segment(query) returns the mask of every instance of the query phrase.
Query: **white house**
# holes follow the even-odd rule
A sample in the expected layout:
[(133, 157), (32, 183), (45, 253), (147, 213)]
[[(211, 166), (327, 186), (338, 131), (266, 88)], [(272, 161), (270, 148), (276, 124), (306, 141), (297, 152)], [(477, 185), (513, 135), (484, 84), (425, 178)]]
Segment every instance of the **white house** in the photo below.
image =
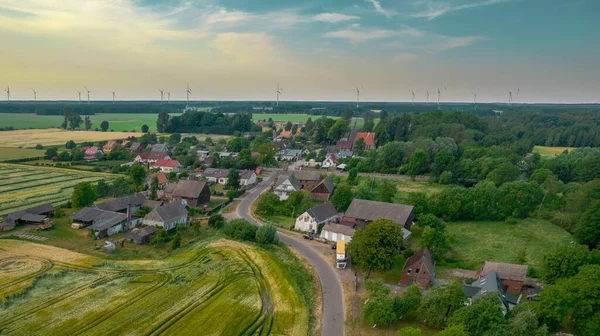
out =
[(322, 161), (321, 167), (324, 168), (336, 167), (338, 164), (339, 163), (335, 154), (331, 153), (329, 154), (328, 154), (323, 162)]
[(287, 176), (278, 176), (278, 183), (274, 189), (274, 193), (278, 196), (279, 200), (287, 200), (292, 192), (300, 190), (301, 186), (297, 179), (292, 175)]
[(298, 160), (301, 156), (302, 151), (298, 149), (287, 149), (289, 150), (285, 150), (285, 151), (280, 157), (281, 160), (286, 160), (291, 161)]
[(224, 185), (227, 183), (228, 179), (228, 175), (230, 171), (229, 169), (210, 168), (206, 168), (202, 174), (202, 176), (204, 176), (208, 182)]
[(345, 225), (330, 222), (325, 225), (321, 231), (320, 237), (329, 240), (327, 241), (332, 241), (343, 240), (347, 243), (351, 242), (354, 231), (352, 227)]
[(170, 160), (171, 158), (167, 153), (163, 152), (142, 152), (137, 155), (134, 160), (136, 162), (151, 163), (151, 164), (155, 163), (160, 160)]
[(143, 225), (162, 227), (167, 231), (175, 228), (178, 224), (182, 224), (187, 223), (188, 219), (188, 210), (186, 206), (181, 202), (173, 202), (156, 208), (146, 215), (143, 220)]
[(206, 150), (197, 150), (197, 155), (198, 157), (201, 161), (205, 160), (209, 155), (210, 157), (210, 151)]
[(302, 214), (296, 219), (295, 228), (297, 230), (306, 232), (310, 231), (317, 232), (318, 228), (318, 225), (322, 224), (328, 221), (334, 220), (338, 218), (339, 214), (335, 208), (330, 202), (326, 202), (326, 203), (313, 207), (308, 210)]
[(254, 170), (243, 170), (239, 171), (240, 177), (240, 184), (241, 186), (245, 186), (254, 185), (255, 184), (257, 180), (257, 176)]
[(182, 166), (177, 160), (158, 160), (153, 166), (153, 168), (159, 168), (161, 172), (165, 173), (169, 173), (174, 172), (176, 173), (180, 171)]

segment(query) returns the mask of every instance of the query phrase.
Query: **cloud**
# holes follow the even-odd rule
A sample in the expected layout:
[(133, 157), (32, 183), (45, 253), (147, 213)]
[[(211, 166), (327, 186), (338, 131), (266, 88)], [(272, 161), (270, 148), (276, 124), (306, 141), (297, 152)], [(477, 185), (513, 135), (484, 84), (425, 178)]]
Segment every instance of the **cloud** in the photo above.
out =
[(396, 54), (392, 56), (392, 62), (395, 63), (405, 63), (414, 61), (418, 59), (419, 58), (418, 55), (411, 53), (399, 53), (401, 54)]
[(432, 1), (424, 0), (426, 1), (419, 1), (418, 4), (426, 4), (428, 8), (424, 11), (413, 14), (410, 16), (417, 18), (427, 18), (428, 20), (432, 20), (440, 16), (453, 12), (469, 9), (503, 3), (508, 2), (514, 0), (488, 0), (480, 2), (476, 2), (459, 5), (453, 5), (448, 2), (444, 2)]
[(390, 17), (394, 14), (391, 11), (383, 9), (379, 0), (366, 0), (371, 3), (377, 12), (389, 18)]
[(350, 20), (354, 20), (361, 19), (357, 16), (347, 15), (339, 13), (322, 13), (314, 16), (313, 15), (313, 20), (315, 21), (326, 22), (334, 23), (346, 21)]
[(425, 51), (430, 53), (434, 53), (456, 48), (469, 46), (475, 43), (487, 39), (482, 36), (474, 36), (454, 37), (439, 35), (435, 35), (431, 38), (434, 42), (419, 46), (418, 48)]
[(360, 26), (356, 26), (352, 25), (349, 29), (344, 29), (326, 33), (324, 36), (328, 38), (335, 38), (348, 40), (357, 43), (373, 40), (378, 40), (385, 39), (396, 36), (412, 36), (414, 37), (421, 36), (422, 33), (416, 29), (410, 28), (399, 30), (375, 29), (371, 28), (361, 29)]

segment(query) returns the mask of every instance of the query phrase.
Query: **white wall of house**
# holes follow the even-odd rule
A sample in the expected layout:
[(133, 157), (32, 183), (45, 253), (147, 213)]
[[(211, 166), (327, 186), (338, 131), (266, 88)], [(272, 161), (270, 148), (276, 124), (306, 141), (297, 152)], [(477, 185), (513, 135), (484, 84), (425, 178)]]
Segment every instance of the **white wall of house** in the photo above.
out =
[(280, 184), (276, 187), (274, 191), (275, 193), (279, 198), (279, 200), (287, 200), (292, 192), (297, 191), (292, 185), (289, 180), (286, 180)]
[(166, 230), (170, 230), (174, 228), (179, 224), (183, 223), (187, 223), (187, 215), (186, 215), (176, 218), (175, 218), (167, 222), (160, 221), (156, 221), (145, 219), (143, 220), (143, 224), (149, 226), (163, 227)]
[(257, 177), (255, 173), (253, 173), (250, 178), (246, 179), (240, 179), (240, 183), (242, 186), (246, 186), (255, 184), (257, 179)]
[(163, 166), (159, 167), (161, 172), (166, 173), (174, 172), (176, 173), (180, 171), (180, 166), (171, 167), (166, 166)]
[(343, 240), (347, 243), (348, 243), (352, 240), (352, 236), (347, 236), (341, 233), (337, 233), (329, 231), (323, 230), (322, 229), (320, 237), (329, 240), (327, 241), (332, 241)]
[(107, 234), (109, 236), (114, 235), (119, 233), (123, 231), (123, 227), (122, 224), (120, 224), (107, 229)]
[(227, 184), (228, 180), (228, 178), (226, 177), (222, 177), (218, 179), (218, 184), (224, 185)]
[(335, 167), (336, 165), (331, 159), (329, 156), (322, 162), (322, 168), (326, 168)]
[(299, 216), (296, 220), (295, 225), (295, 230), (306, 232), (311, 231), (311, 230), (316, 232), (318, 223), (316, 221), (308, 212), (305, 212)]

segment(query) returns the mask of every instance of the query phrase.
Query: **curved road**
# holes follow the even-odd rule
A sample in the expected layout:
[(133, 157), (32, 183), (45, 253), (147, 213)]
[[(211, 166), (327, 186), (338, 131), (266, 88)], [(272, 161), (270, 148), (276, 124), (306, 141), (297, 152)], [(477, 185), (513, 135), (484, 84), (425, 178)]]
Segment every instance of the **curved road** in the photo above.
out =
[[(324, 259), (321, 254), (302, 242), (278, 233), (280, 241), (301, 253), (312, 265), (317, 273), (322, 285), (323, 295), (323, 306), (322, 335), (333, 336), (344, 336), (344, 307), (341, 281), (332, 266), (333, 260), (329, 262)], [(276, 173), (272, 173), (270, 177), (256, 186), (246, 197), (242, 199), (236, 210), (236, 214), (254, 224), (259, 225), (253, 218), (250, 213), (250, 207), (255, 200), (259, 197), (261, 193), (273, 183)]]

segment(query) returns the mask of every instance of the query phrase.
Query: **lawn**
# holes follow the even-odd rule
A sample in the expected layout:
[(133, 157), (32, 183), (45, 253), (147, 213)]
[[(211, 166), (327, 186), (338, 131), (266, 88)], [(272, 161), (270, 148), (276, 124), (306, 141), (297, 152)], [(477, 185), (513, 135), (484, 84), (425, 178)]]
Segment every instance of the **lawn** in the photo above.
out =
[(533, 150), (533, 152), (538, 153), (543, 157), (548, 157), (550, 158), (555, 156), (565, 151), (565, 150), (569, 151), (575, 148), (573, 147), (561, 147), (539, 146), (535, 146)]
[(9, 160), (44, 156), (44, 150), (28, 149), (9, 147), (0, 147), (0, 161)]
[(489, 222), (485, 221), (475, 222), (457, 222), (447, 223), (447, 231), (455, 237), (452, 247), (453, 258), (457, 261), (452, 263), (445, 262), (441, 264), (453, 267), (475, 270), (481, 267), (486, 260), (513, 263), (519, 262), (520, 254), (525, 254), (525, 263), (531, 267), (537, 268), (541, 266), (544, 255), (562, 244), (567, 244), (574, 240), (570, 234), (563, 229), (546, 221), (538, 219), (523, 219), (514, 224), (510, 224), (503, 222)]
[(157, 334), (194, 335), (222, 334), (227, 335), (309, 335), (309, 309), (286, 266), (271, 252), (284, 247), (273, 247), (267, 251), (248, 245), (222, 239), (208, 239), (181, 247), (162, 260), (135, 260), (119, 261), (90, 256), (51, 246), (15, 240), (0, 239), (0, 270), (9, 270), (1, 279), (0, 299), (3, 303), (0, 307), (0, 327), (2, 334), (53, 335), (69, 335), (78, 334), (95, 335), (116, 334), (144, 335)]
[(53, 145), (60, 146), (64, 146), (67, 141), (72, 140), (78, 143), (89, 141), (94, 142), (112, 140), (125, 139), (131, 136), (139, 137), (143, 135), (142, 133), (118, 132), (75, 131), (68, 131), (60, 129), (45, 129), (43, 130), (35, 129), (27, 130), (4, 131), (0, 132), (0, 143), (5, 147), (19, 147), (32, 148), (39, 144), (46, 146)]
[[(393, 203), (397, 203), (406, 204), (409, 193), (416, 192), (423, 192), (427, 194), (430, 194), (438, 192), (442, 186), (434, 183), (421, 181), (415, 181), (384, 178), (375, 176), (372, 191), (373, 195), (373, 199), (377, 199), (378, 192), (382, 182), (386, 180), (396, 186), (397, 192), (393, 200)], [(359, 176), (357, 184), (367, 181), (371, 182), (371, 178), (367, 176)], [(344, 177), (341, 181), (345, 181)]]

